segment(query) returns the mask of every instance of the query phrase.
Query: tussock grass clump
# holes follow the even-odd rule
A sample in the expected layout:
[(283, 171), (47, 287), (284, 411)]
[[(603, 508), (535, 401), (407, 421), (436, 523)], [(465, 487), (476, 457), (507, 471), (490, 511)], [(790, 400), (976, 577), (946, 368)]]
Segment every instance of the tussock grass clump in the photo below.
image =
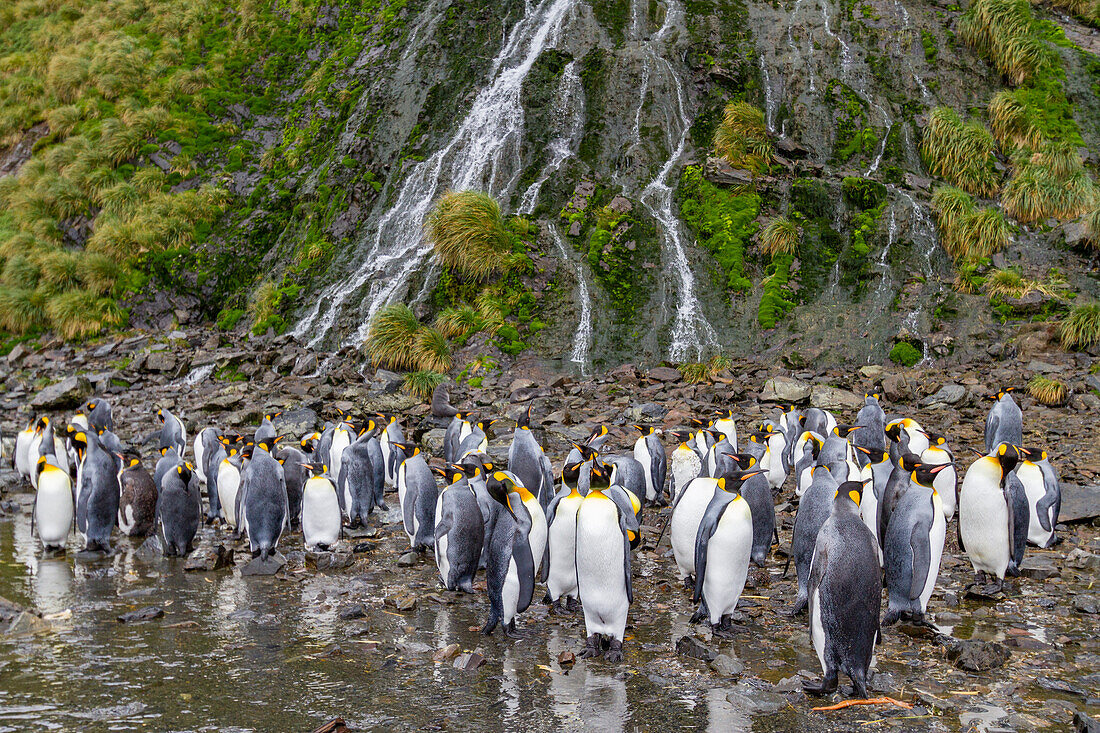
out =
[(724, 370), (728, 369), (732, 364), (731, 360), (726, 356), (719, 354), (714, 356), (708, 362), (692, 362), (679, 365), (678, 369), (686, 381), (691, 384), (697, 384), (705, 382), (711, 383)]
[(770, 256), (774, 257), (783, 254), (796, 254), (800, 241), (800, 232), (797, 225), (784, 216), (778, 216), (770, 221), (760, 235), (760, 241), (763, 251)]
[(125, 321), (125, 315), (115, 301), (109, 298), (104, 298), (89, 290), (73, 290), (50, 297), (46, 304), (45, 308), (51, 326), (58, 335), (64, 339), (78, 339), (93, 336), (106, 329), (119, 326)]
[(1022, 155), (1016, 158), (1016, 172), (1005, 186), (1002, 198), (1002, 205), (1007, 213), (1021, 223), (1031, 223), (1052, 217), (1063, 219), (1073, 219), (1086, 213), (1097, 201), (1097, 189), (1075, 153), (1067, 154), (1055, 146), (1026, 157)]
[(47, 323), (44, 295), (38, 291), (25, 288), (0, 286), (0, 328), (15, 334), (24, 334), (44, 327)]
[(1047, 406), (1059, 406), (1065, 404), (1068, 394), (1068, 388), (1063, 382), (1045, 377), (1037, 374), (1028, 382), (1027, 389), (1030, 396)]
[(32, 290), (37, 288), (42, 269), (27, 254), (15, 254), (6, 261), (0, 280), (7, 286), (21, 289)]
[(421, 325), (415, 336), (413, 350), (413, 357), (419, 369), (437, 372), (445, 372), (449, 370), (452, 364), (452, 357), (449, 342), (437, 329)]
[(992, 134), (978, 121), (964, 122), (952, 108), (940, 106), (932, 109), (920, 146), (920, 152), (930, 173), (941, 177), (970, 194), (985, 197), (995, 194), (999, 185), (999, 177), (995, 168), (995, 154), (996, 142)]
[(386, 366), (397, 369), (416, 369), (416, 361), (414, 353), (417, 333), (420, 328), (420, 323), (411, 309), (406, 305), (398, 303), (386, 306), (379, 310), (372, 320), (366, 344), (367, 352), (375, 366)]
[(773, 147), (767, 132), (763, 111), (747, 102), (739, 101), (728, 104), (724, 110), (723, 117), (714, 134), (714, 145), (716, 153), (734, 166), (760, 173), (764, 172), (772, 161)]
[(445, 309), (438, 314), (433, 327), (447, 338), (463, 338), (480, 330), (486, 324), (476, 309), (467, 305)]
[(420, 370), (405, 374), (403, 381), (403, 388), (405, 392), (423, 401), (430, 399), (436, 387), (445, 381), (446, 377), (444, 374), (429, 370)]
[(1100, 249), (1100, 201), (1097, 201), (1090, 212), (1086, 215), (1085, 222), (1088, 240), (1094, 248)]
[(464, 275), (479, 280), (483, 280), (500, 271), (505, 263), (505, 258), (511, 253), (512, 241), (503, 219), (499, 205), (490, 195), (476, 191), (449, 191), (441, 197), (428, 217), (425, 226), (436, 253), (443, 263)]
[(1004, 249), (1010, 241), (1012, 230), (1001, 212), (990, 207), (978, 208), (971, 197), (960, 189), (949, 186), (940, 186), (933, 192), (932, 209), (940, 229), (941, 242), (947, 252), (956, 262), (973, 261), (989, 256)]
[(959, 21), (959, 33), (962, 40), (991, 62), (998, 71), (1013, 85), (1020, 85), (1054, 64), (1053, 52), (1038, 33), (1034, 31), (1035, 22), (1029, 0), (974, 0)]
[(1075, 306), (1061, 324), (1059, 330), (1060, 341), (1065, 349), (1076, 350), (1082, 350), (1100, 343), (1100, 302), (1094, 301)]
[(994, 136), (1003, 148), (1022, 147), (1033, 149), (1039, 148), (1043, 141), (1043, 132), (1034, 118), (1032, 110), (1015, 91), (1002, 90), (993, 96), (988, 105), (990, 123)]
[(248, 303), (247, 312), (252, 317), (254, 324), (262, 322), (275, 315), (277, 310), (278, 288), (272, 280), (263, 280), (253, 292)]

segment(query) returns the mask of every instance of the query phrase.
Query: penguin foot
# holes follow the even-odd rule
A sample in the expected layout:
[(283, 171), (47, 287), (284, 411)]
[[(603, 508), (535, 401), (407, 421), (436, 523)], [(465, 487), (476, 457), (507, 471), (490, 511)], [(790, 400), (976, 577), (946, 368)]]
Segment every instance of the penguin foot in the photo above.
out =
[(700, 608), (694, 613), (692, 615), (689, 620), (690, 623), (695, 624), (702, 622), (707, 618), (708, 614), (704, 609)]
[(576, 613), (582, 609), (582, 605), (578, 598), (570, 597), (566, 598), (566, 608), (572, 613)]
[(496, 619), (490, 619), (480, 631), (481, 634), (487, 636), (491, 635), (496, 627), (497, 623)]
[(511, 639), (516, 640), (525, 638), (525, 635), (521, 633), (517, 630), (514, 618), (510, 623), (503, 626), (505, 637)]
[(817, 697), (828, 695), (836, 691), (838, 687), (838, 675), (834, 671), (832, 674), (828, 674), (819, 682), (803, 681), (803, 689), (806, 694)]
[(624, 656), (622, 649), (622, 642), (616, 639), (612, 639), (610, 642), (609, 649), (605, 654), (605, 658), (608, 662), (617, 663), (623, 661)]
[(683, 579), (684, 586), (690, 590), (694, 590), (695, 584), (695, 580), (693, 575), (689, 575)]
[(894, 625), (901, 617), (901, 612), (889, 608), (882, 618), (882, 625)]
[(584, 648), (578, 656), (583, 659), (594, 658), (601, 656), (600, 643), (600, 637), (598, 634), (594, 634), (586, 638), (586, 643)]
[(796, 599), (795, 603), (789, 608), (780, 612), (786, 615), (792, 617), (802, 613), (806, 608), (808, 604), (807, 600), (803, 599)]
[(564, 598), (559, 598), (558, 600), (553, 602), (550, 607), (551, 613), (555, 615), (566, 616), (572, 615), (571, 611), (566, 606), (564, 602)]

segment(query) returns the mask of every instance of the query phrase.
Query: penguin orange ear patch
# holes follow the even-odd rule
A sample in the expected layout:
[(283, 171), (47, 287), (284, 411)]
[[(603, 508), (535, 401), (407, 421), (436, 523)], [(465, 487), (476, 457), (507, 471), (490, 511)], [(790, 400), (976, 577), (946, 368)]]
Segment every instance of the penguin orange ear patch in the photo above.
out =
[(860, 493), (856, 491), (849, 491), (849, 495), (852, 500), (857, 506), (860, 505), (860, 501), (861, 497)]

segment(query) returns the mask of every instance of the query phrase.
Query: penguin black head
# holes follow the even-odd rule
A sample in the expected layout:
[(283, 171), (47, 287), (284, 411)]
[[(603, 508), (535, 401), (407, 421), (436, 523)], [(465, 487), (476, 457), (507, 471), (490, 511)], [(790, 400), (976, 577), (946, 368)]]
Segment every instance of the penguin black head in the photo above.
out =
[(300, 446), (306, 453), (312, 453), (315, 447), (317, 442), (320, 438), (320, 433), (315, 432), (301, 438), (300, 442)]
[(677, 430), (672, 432), (672, 435), (682, 444), (687, 442), (691, 439), (693, 434), (688, 430)]
[(994, 401), (998, 401), (1005, 397), (1010, 395), (1012, 392), (1017, 391), (1018, 387), (1014, 386), (1003, 387), (1000, 391), (999, 389)]
[(517, 421), (517, 428), (522, 429), (530, 429), (531, 425), (531, 418), (533, 409), (533, 405), (529, 405), (527, 409), (523, 411)]
[(835, 495), (837, 497), (844, 497), (852, 501), (858, 507), (861, 503), (862, 496), (864, 489), (864, 484), (859, 481), (846, 481), (840, 484)]
[(590, 444), (597, 439), (607, 435), (608, 433), (608, 429), (605, 425), (601, 424), (593, 429), (586, 442)]
[(923, 465), (919, 456), (912, 453), (907, 453), (900, 457), (899, 465), (905, 470), (912, 472)]
[(646, 426), (638, 424), (633, 424), (630, 426), (637, 430), (641, 433), (643, 437), (647, 436), (655, 432), (655, 428), (651, 426)]
[(130, 469), (140, 467), (141, 463), (140, 457), (134, 450), (127, 450), (123, 455), (122, 463), (125, 468)]
[(37, 419), (35, 426), (35, 431), (38, 433), (42, 432), (48, 426), (50, 421), (48, 416), (42, 416)]
[(1015, 468), (1020, 461), (1022, 453), (1020, 447), (1005, 443), (1001, 443), (996, 450), (995, 457), (1001, 465), (1002, 471), (1002, 483), (1009, 472)]
[(713, 428), (708, 428), (702, 432), (709, 434), (715, 443), (721, 442), (725, 437), (725, 433), (717, 429)]
[(452, 485), (465, 478), (466, 478), (465, 467), (453, 464), (447, 464), (446, 466), (440, 467), (432, 467), (432, 470), (442, 477), (448, 485)]
[(901, 438), (902, 424), (900, 421), (895, 421), (888, 425), (885, 430), (885, 434), (892, 442), (899, 442)]
[(278, 411), (274, 412), (269, 412), (264, 415), (265, 419), (272, 422), (278, 417), (282, 414), (282, 411)]
[(579, 478), (581, 462), (572, 462), (572, 463), (568, 463), (563, 467), (561, 479), (565, 484), (571, 488), (576, 488)]
[(89, 412), (94, 411), (97, 405), (96, 401), (87, 401), (84, 406), (84, 409)]
[(834, 434), (839, 437), (847, 439), (851, 433), (857, 430), (863, 429), (866, 426), (858, 425), (842, 425), (838, 424), (833, 430)]
[(278, 442), (278, 438), (265, 438), (257, 442), (257, 446), (270, 453), (274, 451), (275, 447)]
[(184, 484), (189, 483), (192, 475), (193, 469), (190, 464), (185, 462), (176, 466), (176, 470)]
[(249, 459), (253, 458), (255, 447), (253, 444), (249, 443), (242, 446), (239, 452), (242, 458)]
[(35, 469), (36, 476), (40, 476), (41, 474), (46, 468), (48, 464), (47, 457), (42, 455), (38, 460), (36, 464)]
[(418, 447), (412, 444), (404, 443), (391, 442), (391, 445), (399, 450), (404, 454), (405, 458), (409, 458), (418, 454), (420, 451)]
[(1048, 459), (1048, 455), (1047, 451), (1035, 448), (1023, 448), (1022, 446), (1019, 450), (1021, 454), (1021, 460), (1026, 460), (1032, 462), (1037, 462)]
[(818, 436), (808, 431), (803, 433), (802, 437), (806, 439), (805, 445), (809, 445), (814, 459), (817, 459), (823, 447), (823, 443)]
[(940, 434), (929, 432), (925, 430), (918, 431), (927, 438), (930, 446), (942, 446), (946, 444), (946, 437)]
[(715, 414), (718, 416), (718, 419), (732, 419), (734, 416), (732, 409), (718, 409)]
[(936, 474), (953, 464), (940, 464), (934, 465), (918, 464), (911, 473), (911, 478), (913, 482), (928, 488), (932, 488)]
[(610, 485), (610, 480), (613, 467), (596, 459), (592, 465), (590, 477), (590, 488), (593, 490), (600, 490), (607, 489)]
[(162, 457), (166, 455), (170, 447), (166, 446), (161, 446), (159, 449), (160, 454)]
[(589, 445), (585, 444), (572, 443), (573, 447), (577, 449), (581, 454), (583, 461), (588, 461), (598, 457), (598, 451)]
[(508, 497), (509, 492), (515, 488), (515, 484), (509, 476), (501, 471), (495, 471), (488, 475), (486, 483), (487, 490), (490, 496), (496, 501), (505, 507), (511, 516), (518, 521), (518, 519), (510, 505)]
[(740, 493), (741, 488), (746, 480), (755, 476), (763, 474), (763, 471), (757, 470), (752, 471), (747, 471), (738, 473), (732, 476), (723, 476), (717, 479), (717, 484), (718, 488), (731, 493)]
[(865, 404), (876, 404), (876, 406), (881, 398), (882, 391), (881, 388), (876, 388), (873, 392), (865, 393)]
[(472, 478), (478, 476), (483, 470), (482, 463), (472, 456), (470, 456), (463, 460), (460, 464), (456, 464), (463, 472), (467, 478)]

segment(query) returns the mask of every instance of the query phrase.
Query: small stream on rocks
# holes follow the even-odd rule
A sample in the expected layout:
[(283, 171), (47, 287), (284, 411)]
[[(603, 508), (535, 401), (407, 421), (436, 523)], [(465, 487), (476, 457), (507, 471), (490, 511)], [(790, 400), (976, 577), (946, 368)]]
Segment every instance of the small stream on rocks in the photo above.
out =
[[(782, 580), (782, 557), (774, 554), (767, 571), (754, 571), (739, 607), (745, 630), (726, 641), (689, 622), (689, 593), (675, 579), (666, 537), (659, 552), (652, 550), (664, 518), (647, 515), (643, 546), (633, 556), (635, 599), (630, 612), (624, 663), (560, 662), (558, 654), (581, 651), (584, 620), (550, 615), (538, 599), (520, 621), (521, 641), (479, 635), (487, 608), (481, 579), (475, 597), (441, 591), (430, 558), (399, 568), (397, 558), (408, 548), (394, 512), (343, 542), (350, 568), (320, 571), (305, 565), (299, 534), (283, 544), (288, 569), (274, 577), (242, 577), (238, 569), (185, 573), (182, 561), (147, 556), (126, 538), (117, 539), (112, 556), (85, 560), (72, 541), (67, 557), (44, 559), (29, 526), (29, 494), (19, 494), (24, 512), (0, 522), (0, 596), (43, 613), (52, 630), (42, 634), (0, 637), (0, 731), (308, 731), (339, 715), (358, 729), (553, 730), (825, 731), (895, 729), (960, 730), (960, 718), (988, 719), (992, 731), (1009, 721), (1016, 730), (1054, 730), (1072, 708), (1100, 709), (1069, 690), (1094, 690), (1099, 645), (1073, 608), (1069, 593), (1083, 592), (1089, 580), (1068, 569), (1046, 581), (1026, 577), (1000, 602), (970, 600), (962, 592), (970, 576), (969, 564), (947, 555), (932, 605), (941, 628), (959, 638), (1002, 643), (1012, 651), (1012, 666), (978, 674), (954, 669), (925, 630), (889, 628), (883, 634), (872, 691), (916, 702), (914, 710), (860, 706), (829, 714), (817, 713), (800, 690), (802, 677), (819, 673), (804, 619), (780, 614), (793, 598), (793, 576)], [(471, 672), (432, 657), (453, 643), (451, 654), (474, 651), (486, 657), (484, 665)], [(118, 615), (150, 606), (162, 608), (164, 616), (144, 623), (119, 623)], [(673, 651), (684, 636), (701, 655), (723, 654), (713, 665)], [(1040, 567), (1057, 567), (1064, 552), (1034, 552)], [(202, 545), (225, 540), (219, 529), (203, 528)], [(790, 512), (780, 512), (784, 547), (789, 543)], [(1034, 684), (1038, 677), (1061, 680), (1062, 692)], [(238, 567), (247, 554), (237, 546)]]

